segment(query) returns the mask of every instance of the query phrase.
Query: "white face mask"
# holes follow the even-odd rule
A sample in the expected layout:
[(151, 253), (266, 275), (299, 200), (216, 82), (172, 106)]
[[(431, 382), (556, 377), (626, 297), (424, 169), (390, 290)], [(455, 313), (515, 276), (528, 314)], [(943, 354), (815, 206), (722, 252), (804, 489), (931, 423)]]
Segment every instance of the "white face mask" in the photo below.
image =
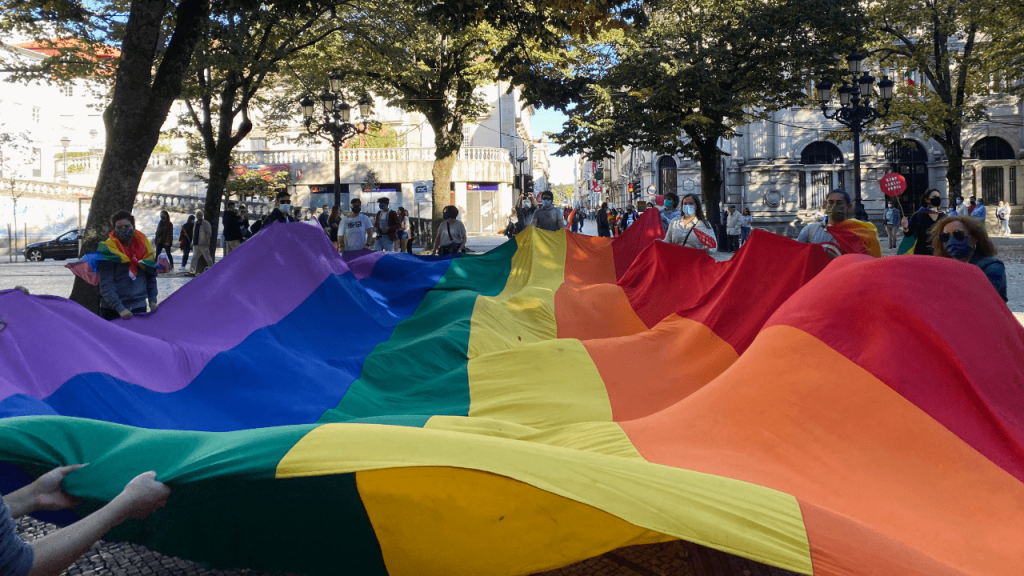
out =
[(279, 207), (280, 210), (287, 215), (290, 215), (291, 205), (289, 204), (280, 204)]
[(695, 206), (693, 205), (683, 205), (682, 208), (682, 212), (687, 216), (693, 216), (695, 213)]

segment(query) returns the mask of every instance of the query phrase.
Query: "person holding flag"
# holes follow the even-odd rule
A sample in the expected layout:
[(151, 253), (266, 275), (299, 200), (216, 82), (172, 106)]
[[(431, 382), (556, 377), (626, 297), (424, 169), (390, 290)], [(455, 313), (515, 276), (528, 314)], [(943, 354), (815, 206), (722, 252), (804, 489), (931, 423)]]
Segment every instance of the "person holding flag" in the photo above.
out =
[(881, 257), (881, 250), (876, 227), (871, 223), (847, 217), (853, 215), (854, 207), (847, 191), (838, 188), (828, 194), (825, 207), (826, 215), (824, 222), (810, 224), (800, 232), (797, 241), (822, 245), (830, 256), (835, 257), (844, 254), (866, 254), (876, 257)]

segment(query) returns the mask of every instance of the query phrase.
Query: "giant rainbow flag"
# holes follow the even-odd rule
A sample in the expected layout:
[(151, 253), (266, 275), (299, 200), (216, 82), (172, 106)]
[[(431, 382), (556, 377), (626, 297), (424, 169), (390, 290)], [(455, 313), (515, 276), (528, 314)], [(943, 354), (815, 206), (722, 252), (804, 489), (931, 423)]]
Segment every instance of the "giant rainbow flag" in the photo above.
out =
[[(940, 258), (845, 256), (831, 262), (822, 249), (757, 231), (731, 261), (718, 263), (699, 251), (653, 241), (661, 229), (657, 218), (645, 218), (616, 240), (533, 229), (485, 254), (445, 260), (369, 252), (340, 258), (319, 229), (300, 224), (271, 226), (167, 299), (156, 313), (107, 323), (65, 299), (0, 292), (0, 490), (11, 490), (58, 464), (91, 463), (67, 478), (66, 489), (82, 499), (79, 517), (111, 500), (131, 477), (151, 469), (173, 489), (168, 505), (148, 519), (123, 525), (111, 536), (219, 567), (315, 574), (468, 575), (526, 574), (562, 566), (626, 545), (682, 539), (802, 574), (821, 576), (1021, 576), (1024, 568), (1024, 332), (977, 268)], [(972, 311), (960, 313), (947, 305), (969, 295)]]

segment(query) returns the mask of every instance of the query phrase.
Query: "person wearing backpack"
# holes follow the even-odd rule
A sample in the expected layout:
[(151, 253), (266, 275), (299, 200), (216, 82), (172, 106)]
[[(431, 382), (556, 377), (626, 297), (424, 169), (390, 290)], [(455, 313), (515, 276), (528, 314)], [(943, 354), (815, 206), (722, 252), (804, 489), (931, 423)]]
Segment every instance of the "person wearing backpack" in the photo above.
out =
[(1002, 261), (996, 258), (997, 250), (988, 235), (983, 222), (973, 216), (954, 216), (941, 219), (934, 227), (931, 239), (934, 256), (950, 258), (978, 266), (986, 276), (1004, 302), (1008, 301), (1007, 292), (1007, 280), (1005, 266)]
[(388, 197), (383, 197), (378, 200), (378, 206), (379, 210), (374, 221), (374, 231), (376, 235), (376, 239), (374, 247), (375, 251), (393, 252), (395, 249), (395, 243), (398, 238), (397, 232), (401, 227), (401, 221), (397, 213), (389, 208), (390, 201)]

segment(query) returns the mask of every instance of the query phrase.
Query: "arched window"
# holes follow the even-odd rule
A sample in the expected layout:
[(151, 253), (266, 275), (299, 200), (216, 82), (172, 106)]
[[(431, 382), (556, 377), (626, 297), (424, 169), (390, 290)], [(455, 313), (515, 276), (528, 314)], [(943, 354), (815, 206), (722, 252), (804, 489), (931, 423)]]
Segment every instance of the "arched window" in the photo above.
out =
[(1015, 156), (1011, 146), (1003, 139), (998, 137), (990, 136), (981, 139), (972, 146), (970, 156), (973, 159), (986, 160), (1013, 160)]
[(676, 193), (677, 179), (677, 168), (675, 160), (670, 156), (663, 156), (658, 163), (658, 172), (659, 176), (658, 193), (664, 195), (670, 193)]
[(817, 141), (812, 143), (805, 147), (801, 154), (801, 164), (839, 164), (843, 163), (843, 155), (837, 146), (833, 143), (821, 141)]
[[(808, 172), (800, 172), (800, 187), (798, 208), (803, 209), (816, 209), (823, 206), (828, 193), (836, 186), (844, 188), (843, 172), (836, 173), (837, 185), (834, 181), (833, 172), (829, 170), (818, 170), (810, 173), (810, 183), (808, 184)], [(843, 164), (843, 156), (838, 147), (833, 143), (822, 141), (816, 141), (806, 146), (801, 153), (801, 164), (814, 165)]]

